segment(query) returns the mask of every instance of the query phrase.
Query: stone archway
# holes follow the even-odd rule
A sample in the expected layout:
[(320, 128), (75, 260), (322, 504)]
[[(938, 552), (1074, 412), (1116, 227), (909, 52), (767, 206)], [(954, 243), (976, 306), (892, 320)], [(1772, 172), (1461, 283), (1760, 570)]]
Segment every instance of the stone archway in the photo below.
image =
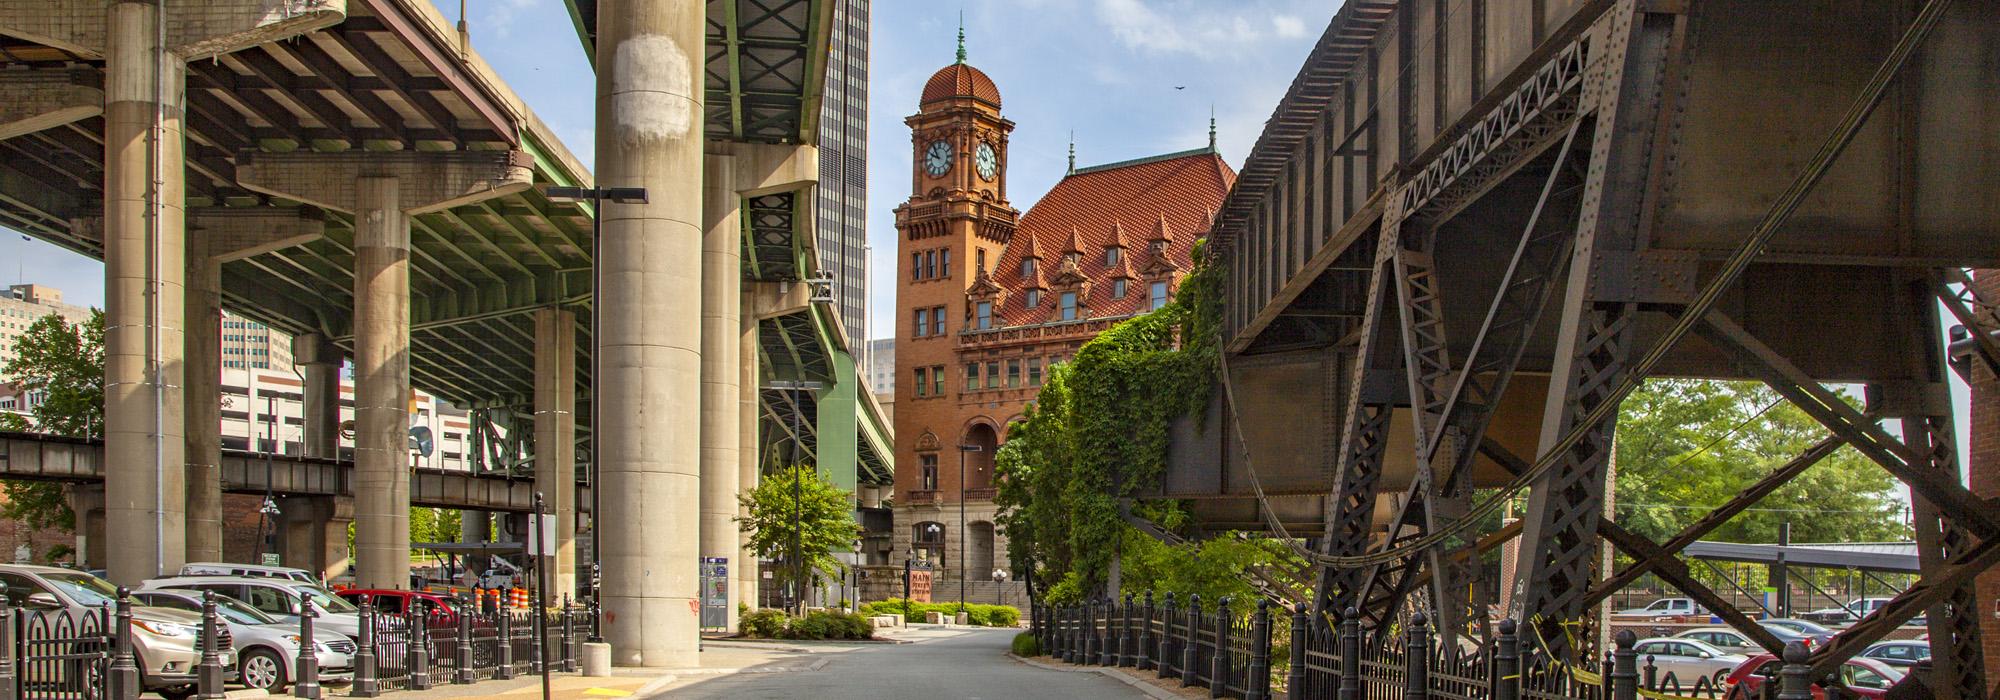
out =
[(993, 426), (983, 421), (974, 423), (966, 428), (960, 444), (979, 448), (965, 454), (965, 485), (968, 500), (991, 499), (994, 482), (995, 453), (998, 448), (998, 435)]

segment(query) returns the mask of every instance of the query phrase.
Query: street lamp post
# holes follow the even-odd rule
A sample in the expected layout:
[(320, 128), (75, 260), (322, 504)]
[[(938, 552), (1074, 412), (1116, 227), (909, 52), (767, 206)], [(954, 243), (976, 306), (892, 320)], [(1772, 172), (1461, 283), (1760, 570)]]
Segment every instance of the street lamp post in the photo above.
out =
[(968, 565), (967, 544), (968, 540), (966, 510), (966, 453), (982, 452), (983, 447), (973, 444), (958, 444), (960, 457), (959, 492), (960, 537), (961, 541), (960, 552), (961, 565), (958, 574), (960, 580), (959, 603), (958, 613), (962, 614), (966, 612), (967, 583), (969, 570)]
[(590, 581), (590, 594), (593, 601), (588, 643), (602, 643), (602, 603), (601, 586), (602, 576), (600, 523), (603, 517), (601, 506), (601, 461), (599, 449), (600, 407), (598, 387), (601, 351), (601, 300), (598, 296), (602, 288), (601, 259), (601, 228), (602, 208), (605, 201), (623, 204), (643, 204), (648, 202), (647, 189), (635, 187), (575, 187), (551, 186), (543, 192), (551, 202), (591, 202), (592, 250), (590, 391), (589, 482), (591, 489), (591, 551), (592, 573)]

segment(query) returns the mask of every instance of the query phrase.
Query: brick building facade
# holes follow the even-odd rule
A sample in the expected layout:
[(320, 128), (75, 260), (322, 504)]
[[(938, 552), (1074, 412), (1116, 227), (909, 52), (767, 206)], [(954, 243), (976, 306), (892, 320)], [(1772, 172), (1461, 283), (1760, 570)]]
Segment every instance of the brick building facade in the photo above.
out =
[(1203, 148), (1081, 169), (1074, 167), (1025, 214), (1011, 207), (1006, 192), (1007, 141), (1014, 124), (1001, 116), (1000, 91), (986, 75), (965, 63), (961, 60), (937, 72), (924, 87), (918, 113), (908, 118), (914, 153), (911, 198), (895, 211), (899, 240), (894, 398), (896, 439), (893, 564), (908, 556), (930, 561), (945, 581), (956, 581), (962, 568), (975, 580), (987, 580), (996, 569), (1008, 569), (1005, 533), (995, 529), (994, 454), (1009, 425), (1035, 397), (1050, 366), (1072, 357), (1081, 345), (1113, 324), (1166, 303), (1190, 267), (1193, 242), (1203, 236), (1235, 176), (1211, 144)]
[[(2000, 382), (1982, 362), (1973, 362), (1969, 424), (1969, 488), (1977, 496), (1990, 500), (2000, 497)], [(2000, 648), (2000, 567), (1982, 572), (1976, 579), (1976, 597), (1983, 608), (1974, 612), (1982, 621), (1981, 638), (1986, 666), (1986, 679), (1989, 684), (2000, 684)], [(1980, 270), (1974, 283), (1984, 299), (2000, 297), (2000, 270)]]

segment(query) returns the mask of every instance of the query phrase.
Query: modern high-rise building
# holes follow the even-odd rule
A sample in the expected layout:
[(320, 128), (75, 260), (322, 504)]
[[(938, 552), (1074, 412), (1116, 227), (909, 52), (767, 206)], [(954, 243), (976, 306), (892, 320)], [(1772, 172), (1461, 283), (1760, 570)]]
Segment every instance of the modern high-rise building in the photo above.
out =
[(64, 302), (60, 290), (48, 286), (33, 284), (20, 284), (9, 286), (4, 293), (0, 293), (0, 368), (14, 358), (15, 346), (19, 339), (36, 320), (51, 314), (59, 315), (68, 323), (74, 325), (87, 322), (92, 314), (89, 308)]
[(866, 262), (868, 73), (870, 38), (870, 0), (834, 0), (834, 15), (820, 129), (820, 163), (817, 223), (820, 270), (833, 278), (834, 297), (850, 347), (860, 347), (868, 337), (865, 329), (867, 296)]

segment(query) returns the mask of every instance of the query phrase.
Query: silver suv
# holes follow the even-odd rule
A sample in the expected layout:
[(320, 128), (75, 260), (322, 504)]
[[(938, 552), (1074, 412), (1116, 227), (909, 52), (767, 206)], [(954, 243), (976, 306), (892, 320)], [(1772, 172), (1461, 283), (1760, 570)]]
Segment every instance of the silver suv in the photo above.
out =
[(359, 637), (359, 610), (352, 604), (318, 585), (276, 578), (216, 576), (170, 576), (143, 581), (137, 590), (175, 590), (210, 591), (235, 598), (283, 622), (296, 625), (303, 606), (309, 601), (320, 611), (315, 623), (316, 629), (334, 632), (351, 637)]
[[(301, 651), (301, 629), (299, 624), (283, 622), (227, 595), (216, 595), (215, 600), (218, 612), (233, 635), (239, 680), (247, 687), (281, 694), (292, 679)], [(350, 680), (353, 672), (352, 656), (357, 650), (357, 644), (348, 637), (328, 630), (315, 628), (314, 635), (321, 682), (337, 683)], [(203, 593), (189, 590), (150, 590), (132, 593), (134, 601), (154, 606), (197, 612), (203, 608)]]
[[(195, 694), (196, 667), (200, 660), (199, 639), (202, 622), (199, 614), (134, 604), (131, 636), (135, 660), (141, 671), (143, 686), (173, 700)], [(18, 608), (28, 619), (23, 628), (33, 629), (35, 616), (65, 617), (74, 622), (100, 613), (104, 606), (116, 604), (117, 588), (107, 581), (84, 572), (53, 567), (25, 565), (0, 565), (0, 580), (7, 603)], [(233, 669), (236, 661), (227, 629), (218, 629), (218, 645), (225, 668)], [(97, 669), (76, 669), (87, 677)]]

